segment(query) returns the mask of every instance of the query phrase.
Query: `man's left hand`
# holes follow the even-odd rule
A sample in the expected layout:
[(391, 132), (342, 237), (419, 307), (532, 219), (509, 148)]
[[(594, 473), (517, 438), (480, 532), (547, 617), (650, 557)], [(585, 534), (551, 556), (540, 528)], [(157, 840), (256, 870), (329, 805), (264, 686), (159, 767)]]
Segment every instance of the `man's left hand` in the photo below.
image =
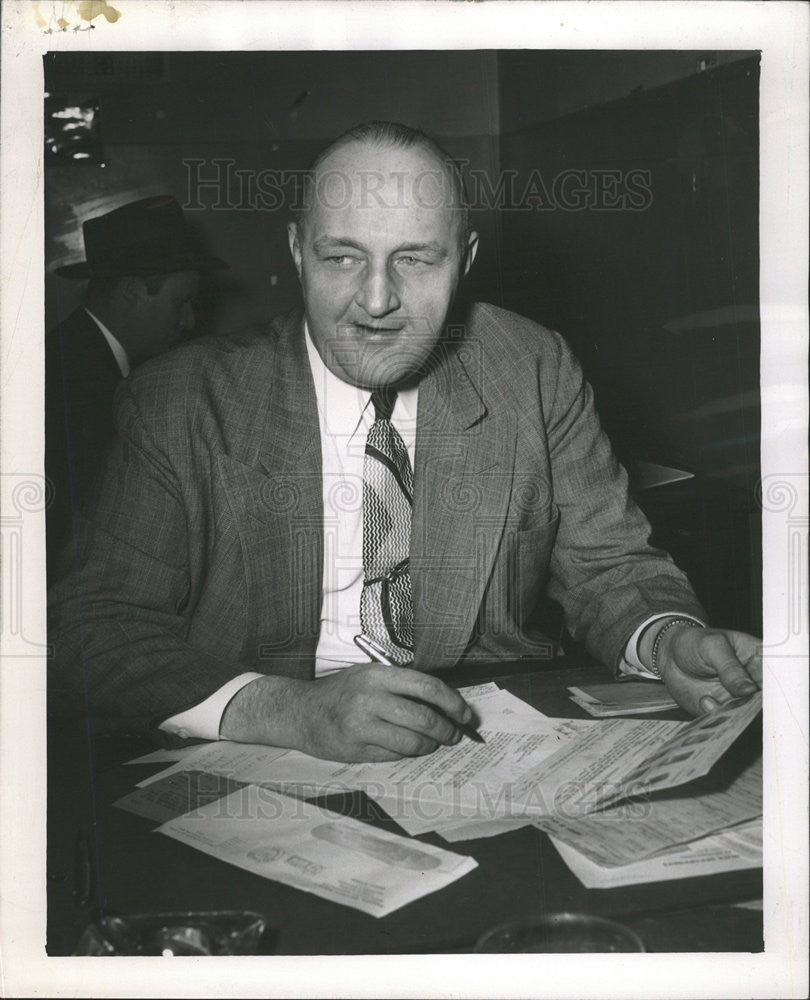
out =
[(662, 638), (657, 659), (657, 666), (670, 693), (679, 705), (694, 715), (703, 714), (736, 697), (748, 697), (762, 686), (762, 642), (758, 639), (743, 632), (708, 628), (694, 628), (680, 624), (670, 627)]

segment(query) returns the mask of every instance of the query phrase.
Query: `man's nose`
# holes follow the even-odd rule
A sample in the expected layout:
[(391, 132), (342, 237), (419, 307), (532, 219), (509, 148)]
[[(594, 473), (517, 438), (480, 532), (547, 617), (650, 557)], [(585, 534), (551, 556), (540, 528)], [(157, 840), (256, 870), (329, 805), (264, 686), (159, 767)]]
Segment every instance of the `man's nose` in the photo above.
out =
[(370, 317), (380, 317), (398, 309), (401, 303), (398, 294), (395, 282), (387, 267), (379, 267), (369, 271), (364, 277), (356, 296), (356, 301), (366, 312)]

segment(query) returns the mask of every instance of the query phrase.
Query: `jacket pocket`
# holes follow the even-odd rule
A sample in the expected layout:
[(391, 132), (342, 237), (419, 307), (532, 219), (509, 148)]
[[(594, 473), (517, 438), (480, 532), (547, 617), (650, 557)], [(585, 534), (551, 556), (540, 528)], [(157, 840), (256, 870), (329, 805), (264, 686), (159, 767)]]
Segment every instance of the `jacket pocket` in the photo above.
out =
[(525, 609), (527, 600), (534, 604), (547, 580), (549, 565), (554, 546), (559, 525), (560, 513), (556, 505), (549, 507), (549, 519), (539, 525), (518, 530), (515, 534), (516, 562), (518, 569), (518, 591), (520, 595), (519, 605)]

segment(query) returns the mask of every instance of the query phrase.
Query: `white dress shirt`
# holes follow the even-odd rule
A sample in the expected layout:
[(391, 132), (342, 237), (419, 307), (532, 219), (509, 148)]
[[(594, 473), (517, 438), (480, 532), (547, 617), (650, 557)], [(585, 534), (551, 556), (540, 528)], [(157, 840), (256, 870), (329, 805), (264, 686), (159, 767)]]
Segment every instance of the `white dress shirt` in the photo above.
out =
[[(314, 379), (321, 438), (324, 528), (323, 593), (315, 672), (319, 676), (353, 663), (370, 661), (353, 641), (361, 631), (359, 613), (363, 581), (362, 543), (363, 531), (363, 470), (366, 438), (374, 419), (371, 393), (342, 381), (325, 366), (307, 331), (306, 344)], [(415, 451), (418, 388), (398, 392), (390, 420), (403, 440), (413, 468)]]
[[(316, 650), (315, 675), (319, 677), (358, 662), (371, 662), (352, 640), (360, 631), (359, 608), (363, 582), (362, 547), (362, 501), (363, 463), (366, 437), (374, 418), (371, 393), (342, 381), (325, 366), (313, 343), (305, 323), (305, 341), (315, 386), (322, 455), (324, 531), (323, 588), (319, 639)], [(184, 738), (218, 739), (221, 717), (228, 703), (244, 685), (264, 675), (257, 672), (246, 672), (234, 678), (201, 703), (164, 721), (159, 728)], [(414, 467), (418, 389), (412, 388), (398, 393), (391, 420), (402, 438)], [(679, 613), (653, 615), (640, 625), (628, 642), (619, 673), (657, 679), (643, 665), (638, 656), (637, 644), (643, 630), (653, 622)]]
[(126, 378), (129, 374), (131, 369), (129, 360), (126, 351), (120, 343), (100, 319), (85, 306), (83, 307), (99, 328), (111, 350), (123, 378)]

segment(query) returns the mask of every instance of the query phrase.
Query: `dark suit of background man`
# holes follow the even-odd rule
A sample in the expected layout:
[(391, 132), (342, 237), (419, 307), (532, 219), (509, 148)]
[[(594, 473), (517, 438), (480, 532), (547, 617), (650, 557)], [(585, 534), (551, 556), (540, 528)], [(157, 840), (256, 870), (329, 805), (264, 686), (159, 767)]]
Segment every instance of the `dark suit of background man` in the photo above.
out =
[(223, 262), (203, 254), (174, 197), (157, 196), (130, 203), (83, 223), (86, 260), (58, 268), (56, 273), (68, 279), (88, 281), (83, 303), (46, 336), (46, 440), (45, 469), (54, 493), (47, 515), (47, 543), (49, 567), (53, 566), (55, 555), (72, 531), (72, 515), (83, 498), (113, 436), (112, 401), (116, 386), (141, 362), (176, 345), (194, 325), (192, 302), (199, 289), (200, 270), (225, 266)]
[[(94, 727), (265, 742), (333, 759), (379, 760), (424, 753), (461, 738), (451, 719), (468, 722), (470, 707), (438, 675), (458, 663), (536, 656), (552, 644), (536, 635), (536, 609), (544, 589), (562, 605), (571, 635), (616, 672), (659, 674), (678, 701), (694, 714), (755, 690), (761, 679), (761, 644), (751, 636), (708, 628), (690, 585), (668, 556), (648, 545), (649, 525), (628, 496), (626, 475), (614, 459), (593, 408), (591, 391), (563, 338), (513, 313), (481, 303), (449, 312), (477, 251), (478, 235), (470, 230), (459, 169), (431, 139), (407, 126), (376, 122), (347, 132), (317, 158), (308, 176), (303, 209), (288, 230), (305, 306), (253, 334), (195, 342), (142, 368), (118, 394), (118, 436), (93, 508), (79, 523), (80, 574), (60, 580), (52, 594), (52, 705), (91, 713)], [(374, 635), (379, 646), (369, 657), (354, 640)], [(383, 547), (389, 563), (373, 568)]]

